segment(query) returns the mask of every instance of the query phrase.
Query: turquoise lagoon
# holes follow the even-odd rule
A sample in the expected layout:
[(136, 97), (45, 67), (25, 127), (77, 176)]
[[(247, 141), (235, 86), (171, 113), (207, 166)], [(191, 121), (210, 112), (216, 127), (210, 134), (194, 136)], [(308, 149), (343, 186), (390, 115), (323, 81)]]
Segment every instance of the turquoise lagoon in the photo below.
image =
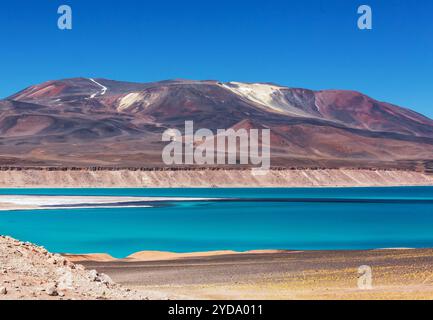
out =
[(7, 235), (44, 246), (51, 251), (61, 253), (107, 253), (120, 258), (138, 251), (149, 250), (181, 252), (192, 252), (216, 250), (231, 250), (242, 251), (262, 249), (313, 250), (348, 250), (405, 247), (416, 248), (433, 247), (433, 187), (404, 187), (400, 188), (361, 188), (241, 189), (0, 189), (0, 194), (9, 195), (140, 196), (202, 198), (216, 198), (222, 200), (208, 201), (167, 201), (152, 208), (109, 208), (30, 210), (6, 211), (0, 212), (0, 234)]

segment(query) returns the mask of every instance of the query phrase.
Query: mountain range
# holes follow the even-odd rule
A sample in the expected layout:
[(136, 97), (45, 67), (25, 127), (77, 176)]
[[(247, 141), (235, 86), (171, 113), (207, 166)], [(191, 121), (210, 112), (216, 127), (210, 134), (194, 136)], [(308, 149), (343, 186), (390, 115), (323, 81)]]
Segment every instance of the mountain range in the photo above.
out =
[(133, 83), (101, 79), (76, 78), (47, 82), (29, 87), (5, 99), (0, 101), (0, 166), (35, 167), (66, 167), (155, 168), (164, 167), (160, 154), (166, 143), (161, 142), (162, 133), (169, 128), (183, 129), (186, 121), (194, 120), (195, 129), (206, 128), (213, 130), (235, 128), (271, 128), (271, 142), (272, 166), (288, 168), (303, 167), (335, 167), (430, 170), (433, 157), (433, 120), (413, 111), (385, 102), (381, 102), (355, 91), (332, 90), (315, 91), (297, 88), (290, 88), (270, 83), (251, 83), (207, 81), (173, 80), (149, 83)]

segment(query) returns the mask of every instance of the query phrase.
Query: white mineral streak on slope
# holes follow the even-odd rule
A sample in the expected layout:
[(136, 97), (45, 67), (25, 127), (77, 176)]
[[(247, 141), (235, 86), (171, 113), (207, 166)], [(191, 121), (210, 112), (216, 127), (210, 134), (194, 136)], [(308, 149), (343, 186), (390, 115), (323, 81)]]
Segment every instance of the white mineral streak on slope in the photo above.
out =
[(92, 78), (90, 78), (88, 79), (97, 85), (101, 87), (101, 91), (94, 94), (89, 97), (92, 99), (96, 97), (96, 96), (101, 95), (101, 96), (105, 95), (108, 89), (108, 88), (99, 83)]
[(15, 96), (14, 100), (38, 98), (46, 93), (48, 94), (51, 90), (55, 90), (56, 86), (52, 84), (44, 87), (43, 83), (42, 85), (37, 85), (28, 89), (26, 89), (23, 93), (16, 96)]
[(298, 116), (312, 116), (292, 106), (287, 100), (281, 90), (287, 88), (268, 84), (231, 82), (227, 84), (222, 84), (222, 86), (241, 97), (257, 104), (268, 111), (276, 112)]
[[(38, 85), (35, 90), (29, 94), (28, 93), (27, 98), (37, 98), (37, 97), (42, 95), (46, 93), (49, 93), (50, 90), (52, 90), (56, 89), (56, 86), (52, 85), (50, 85), (48, 86), (41, 89), (40, 90)], [(27, 97), (22, 95), (18, 97), (18, 99), (22, 97), (26, 98)]]
[(132, 105), (137, 102), (140, 102), (142, 99), (143, 98), (141, 94), (139, 93), (137, 93), (133, 92), (135, 93), (130, 93), (125, 96), (122, 98), (121, 99), (119, 105), (117, 109), (119, 111), (123, 111), (127, 109)]
[(120, 112), (126, 110), (132, 106), (137, 103), (140, 103), (140, 107), (144, 108), (148, 108), (149, 107), (153, 104), (157, 102), (157, 100), (161, 98), (161, 97), (164, 93), (164, 91), (160, 91), (162, 92), (133, 92), (126, 95), (120, 99), (117, 109)]

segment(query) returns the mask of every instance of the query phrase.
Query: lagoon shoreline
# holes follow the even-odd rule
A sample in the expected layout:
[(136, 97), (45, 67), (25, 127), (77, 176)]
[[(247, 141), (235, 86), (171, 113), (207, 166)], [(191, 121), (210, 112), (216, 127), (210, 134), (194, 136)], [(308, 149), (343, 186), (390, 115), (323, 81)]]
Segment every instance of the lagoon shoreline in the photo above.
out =
[(433, 175), (422, 172), (404, 170), (358, 169), (273, 169), (263, 175), (251, 170), (210, 169), (172, 170), (132, 170), (128, 169), (110, 170), (48, 170), (24, 169), (20, 170), (16, 169), (0, 171), (0, 188), (237, 188), (298, 187), (376, 187), (399, 186), (433, 186)]

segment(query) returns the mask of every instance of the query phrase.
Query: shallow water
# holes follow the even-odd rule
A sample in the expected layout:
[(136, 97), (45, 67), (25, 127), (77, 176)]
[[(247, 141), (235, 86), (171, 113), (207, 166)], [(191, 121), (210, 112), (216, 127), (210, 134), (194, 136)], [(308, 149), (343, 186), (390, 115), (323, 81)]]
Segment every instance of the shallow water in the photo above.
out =
[(162, 206), (151, 208), (127, 208), (61, 209), (0, 212), (0, 233), (44, 246), (50, 251), (64, 253), (108, 253), (116, 257), (124, 257), (137, 251), (148, 250), (187, 252), (222, 250), (291, 249), (295, 250), (364, 249), (399, 247), (433, 247), (433, 187), (405, 187), (399, 188), (268, 189), (37, 189), (1, 189), (0, 194), (64, 195), (190, 197), (230, 198), (243, 201), (205, 201), (167, 202)]

